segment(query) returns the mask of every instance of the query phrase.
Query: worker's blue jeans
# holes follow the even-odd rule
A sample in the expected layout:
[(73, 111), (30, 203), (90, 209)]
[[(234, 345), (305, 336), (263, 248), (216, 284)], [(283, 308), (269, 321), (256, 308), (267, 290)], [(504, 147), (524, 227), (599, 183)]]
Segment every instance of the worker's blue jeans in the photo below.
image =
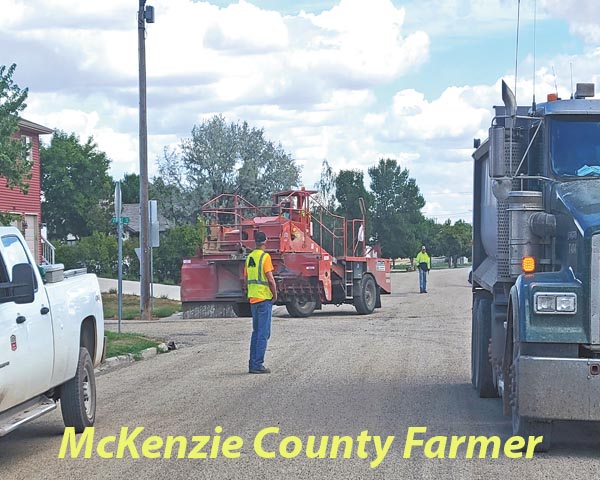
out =
[(266, 300), (258, 303), (251, 304), (251, 309), (253, 321), (253, 329), (251, 339), (250, 348), (249, 369), (251, 370), (263, 367), (267, 344), (270, 337), (272, 313), (272, 300)]
[(420, 291), (421, 293), (426, 292), (427, 276), (427, 271), (420, 268), (418, 268), (419, 274), (419, 279)]

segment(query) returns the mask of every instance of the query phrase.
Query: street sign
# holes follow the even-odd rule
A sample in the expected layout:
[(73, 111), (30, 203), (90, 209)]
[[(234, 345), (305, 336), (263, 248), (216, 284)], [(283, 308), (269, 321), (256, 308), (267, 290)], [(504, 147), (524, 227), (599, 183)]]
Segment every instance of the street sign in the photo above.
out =
[(120, 182), (116, 182), (115, 189), (115, 217), (117, 217), (121, 215), (122, 211), (122, 197), (120, 185)]
[(150, 243), (151, 247), (155, 248), (160, 246), (159, 228), (159, 224), (157, 204), (157, 200), (149, 200), (149, 210), (150, 232)]
[[(130, 222), (130, 218), (128, 217), (121, 217), (121, 224), (129, 224)], [(118, 222), (116, 217), (112, 217), (111, 221), (113, 224), (117, 224)]]

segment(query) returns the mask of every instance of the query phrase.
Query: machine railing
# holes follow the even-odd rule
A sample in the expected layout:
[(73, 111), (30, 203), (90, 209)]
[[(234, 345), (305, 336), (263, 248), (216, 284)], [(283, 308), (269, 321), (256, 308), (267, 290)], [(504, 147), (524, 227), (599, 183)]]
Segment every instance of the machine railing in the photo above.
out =
[(254, 242), (252, 238), (248, 238), (242, 227), (243, 222), (258, 217), (267, 217), (268, 214), (263, 207), (257, 207), (238, 194), (222, 194), (206, 203), (202, 207), (202, 212), (206, 220), (207, 234), (205, 246), (208, 250), (223, 251), (235, 251), (242, 247), (252, 248)]
[[(254, 241), (250, 232), (257, 229), (268, 229), (267, 250), (276, 250), (280, 248), (280, 237), (285, 222), (291, 221), (302, 228), (310, 229), (310, 237), (324, 250), (334, 257), (365, 256), (365, 227), (364, 218), (348, 221), (342, 216), (331, 212), (308, 192), (303, 190), (275, 197), (275, 201), (272, 205), (258, 207), (239, 195), (231, 194), (222, 194), (203, 205), (202, 212), (206, 222), (207, 234), (204, 246), (204, 251), (237, 254), (242, 254), (254, 248)], [(364, 201), (361, 205), (364, 214)], [(254, 223), (248, 223), (255, 218)]]

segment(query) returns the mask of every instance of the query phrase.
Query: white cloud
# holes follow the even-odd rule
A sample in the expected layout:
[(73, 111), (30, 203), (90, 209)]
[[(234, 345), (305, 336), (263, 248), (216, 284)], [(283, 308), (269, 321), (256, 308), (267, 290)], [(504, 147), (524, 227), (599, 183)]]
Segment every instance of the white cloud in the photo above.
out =
[(343, 76), (353, 78), (356, 82), (376, 83), (387, 81), (410, 70), (426, 61), (428, 56), (429, 38), (425, 33), (420, 31), (404, 36), (402, 30), (405, 14), (404, 8), (397, 8), (388, 0), (373, 0), (369, 2), (358, 0), (341, 0), (339, 5), (318, 15), (308, 14), (300, 14), (321, 30), (312, 39), (308, 48), (295, 53), (295, 63), (309, 68), (323, 70), (333, 77)]
[(0, 28), (6, 28), (18, 23), (22, 21), (26, 11), (26, 5), (18, 0), (0, 0), (0, 9), (3, 13), (0, 16)]
[(600, 42), (600, 13), (597, 0), (540, 0), (540, 7), (550, 16), (555, 18), (566, 19), (569, 23), (571, 32), (579, 37), (588, 44), (597, 46)]
[(233, 4), (220, 11), (206, 31), (204, 38), (204, 43), (207, 48), (228, 51), (235, 53), (260, 53), (281, 50), (288, 46), (288, 31), (281, 15), (276, 12), (262, 10), (247, 2), (240, 0), (239, 4)]
[(471, 135), (480, 128), (483, 122), (491, 118), (489, 104), (484, 103), (489, 96), (491, 88), (479, 87), (448, 87), (439, 98), (432, 101), (427, 101), (423, 94), (411, 89), (398, 92), (393, 98), (393, 103), (384, 134), (390, 141), (407, 140), (419, 142), (433, 140), (442, 140), (448, 138), (463, 138), (466, 134)]
[[(513, 42), (516, 8), (514, 0), (429, 0), (400, 2), (389, 0), (339, 0), (334, 7), (317, 13), (286, 14), (261, 9), (246, 0), (220, 8), (205, 1), (179, 0), (153, 0), (157, 22), (146, 26), (150, 173), (156, 174), (155, 158), (168, 146), (189, 135), (192, 125), (220, 112), (230, 121), (248, 121), (252, 126), (263, 127), (268, 138), (281, 143), (303, 167), (303, 182), (311, 187), (318, 179), (323, 158), (335, 168), (369, 168), (381, 158), (395, 158), (415, 176), (427, 201), (426, 212), (434, 216), (470, 210), (472, 138), (486, 138), (494, 104), (501, 104), (500, 81), (494, 76), (472, 85), (469, 71), (436, 95), (426, 94), (428, 78), (418, 76), (421, 66), (430, 60), (430, 48), (442, 49), (460, 38), (475, 39), (489, 31), (507, 31), (507, 41)], [(116, 178), (138, 170), (138, 110), (137, 5), (115, 0), (94, 3), (71, 0), (0, 0), (4, 14), (0, 20), (0, 51), (4, 62), (17, 62), (16, 82), (31, 89), (25, 118), (79, 135), (83, 139), (92, 134), (99, 146), (113, 161), (110, 173)], [(599, 14), (593, 1), (539, 0), (538, 18), (565, 18), (573, 34), (582, 37), (588, 46), (582, 53), (537, 59), (536, 94), (539, 103), (554, 86), (553, 65), (560, 95), (565, 99), (570, 93), (570, 64), (573, 68), (575, 81), (598, 81), (600, 75)], [(531, 103), (533, 80), (521, 74), (516, 94), (521, 104)], [(522, 2), (522, 23), (532, 21), (531, 2)], [(532, 57), (525, 58), (519, 67), (520, 72), (532, 71)], [(511, 88), (515, 78), (507, 77)]]

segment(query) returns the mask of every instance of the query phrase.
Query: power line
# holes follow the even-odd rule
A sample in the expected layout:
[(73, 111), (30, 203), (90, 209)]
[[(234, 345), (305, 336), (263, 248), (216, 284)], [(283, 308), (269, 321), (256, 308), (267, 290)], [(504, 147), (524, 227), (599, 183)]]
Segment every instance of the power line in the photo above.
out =
[(455, 216), (468, 214), (472, 214), (472, 210), (468, 210), (470, 211), (459, 212), (451, 213), (444, 213), (436, 215), (426, 215), (432, 218), (449, 217)]
[(472, 192), (470, 191), (466, 192), (428, 192), (424, 195), (430, 195), (472, 195)]

